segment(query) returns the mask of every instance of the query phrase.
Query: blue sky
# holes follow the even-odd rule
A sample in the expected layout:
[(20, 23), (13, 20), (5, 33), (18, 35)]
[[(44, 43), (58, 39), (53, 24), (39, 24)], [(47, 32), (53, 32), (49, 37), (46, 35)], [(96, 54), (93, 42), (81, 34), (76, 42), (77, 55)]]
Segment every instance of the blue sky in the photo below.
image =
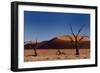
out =
[(72, 13), (60, 13), (56, 12), (58, 13), (54, 12), (40, 12), (28, 11), (24, 11), (24, 37), (25, 41), (32, 41), (36, 39), (38, 39), (38, 41), (41, 41), (48, 40), (59, 35), (70, 35), (71, 33), (69, 25), (70, 24), (72, 25), (74, 32), (74, 33), (78, 33), (77, 32), (82, 25), (84, 24), (85, 26), (81, 32), (80, 34), (82, 35), (86, 35), (89, 36), (90, 34), (90, 14), (86, 14)]

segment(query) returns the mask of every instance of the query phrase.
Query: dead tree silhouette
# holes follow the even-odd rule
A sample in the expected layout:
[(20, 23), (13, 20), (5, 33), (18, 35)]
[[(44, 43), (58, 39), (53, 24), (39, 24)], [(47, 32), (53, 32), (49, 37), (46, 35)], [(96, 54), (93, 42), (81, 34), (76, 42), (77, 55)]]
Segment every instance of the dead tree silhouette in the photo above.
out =
[(79, 29), (76, 35), (73, 30), (71, 23), (70, 26), (70, 28), (72, 35), (74, 38), (70, 37), (72, 36), (67, 36), (70, 38), (72, 45), (76, 50), (76, 55), (79, 55), (79, 42), (85, 38), (85, 36), (80, 36), (82, 37), (78, 39), (80, 33), (84, 27), (86, 25), (82, 25)]
[(59, 50), (61, 49), (57, 49), (57, 50), (56, 54), (59, 55), (61, 55), (63, 53)]
[(32, 56), (37, 56), (37, 50), (36, 50), (38, 45), (37, 40), (36, 38), (35, 46), (31, 48), (34, 50), (34, 55)]
[(60, 49), (57, 49), (56, 55), (65, 55), (65, 53), (60, 51)]
[(60, 50), (62, 49), (58, 48), (56, 54), (57, 55), (65, 55), (65, 53)]

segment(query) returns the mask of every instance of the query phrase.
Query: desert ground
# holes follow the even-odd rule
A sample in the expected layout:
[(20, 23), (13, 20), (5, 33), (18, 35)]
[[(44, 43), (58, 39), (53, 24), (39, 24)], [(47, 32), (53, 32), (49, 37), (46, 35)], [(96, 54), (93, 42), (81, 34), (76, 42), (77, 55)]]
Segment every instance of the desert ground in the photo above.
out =
[(65, 60), (74, 59), (86, 59), (90, 58), (90, 49), (80, 49), (79, 52), (80, 54), (79, 55), (75, 55), (76, 51), (75, 49), (61, 49), (59, 50), (63, 53), (59, 55), (57, 55), (57, 49), (37, 49), (37, 56), (34, 56), (34, 50), (30, 49), (25, 49), (24, 52), (24, 61), (26, 62), (37, 61), (41, 61), (54, 60), (63, 60), (67, 59)]

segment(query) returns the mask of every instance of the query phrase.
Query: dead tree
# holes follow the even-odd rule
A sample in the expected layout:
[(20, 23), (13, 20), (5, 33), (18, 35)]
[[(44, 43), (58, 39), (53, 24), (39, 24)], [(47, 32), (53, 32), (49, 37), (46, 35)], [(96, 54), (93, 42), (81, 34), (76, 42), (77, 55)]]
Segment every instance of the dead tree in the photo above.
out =
[(57, 50), (56, 54), (59, 55), (61, 55), (63, 53), (59, 50), (61, 49), (57, 49)]
[(60, 49), (57, 49), (56, 55), (65, 55), (65, 53), (60, 51)]
[(71, 34), (72, 32), (72, 38), (71, 36), (67, 36), (71, 39), (71, 42), (73, 46), (76, 50), (76, 55), (79, 55), (79, 43), (83, 38), (84, 40), (84, 36), (81, 36), (80, 40), (79, 38), (78, 38), (80, 33), (84, 27), (86, 25), (82, 25), (80, 29), (78, 31), (76, 35), (73, 31), (72, 25), (70, 23)]
[(33, 56), (37, 56), (37, 50), (36, 50), (38, 45), (37, 40), (36, 38), (35, 46), (33, 46), (34, 54)]

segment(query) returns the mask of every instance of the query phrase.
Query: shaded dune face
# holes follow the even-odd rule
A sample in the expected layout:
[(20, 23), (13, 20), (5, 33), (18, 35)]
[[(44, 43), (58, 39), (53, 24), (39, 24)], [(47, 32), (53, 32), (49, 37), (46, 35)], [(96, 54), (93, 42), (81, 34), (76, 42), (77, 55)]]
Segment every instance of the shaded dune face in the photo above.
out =
[[(74, 43), (75, 41), (75, 40), (73, 36), (68, 37), (70, 36), (68, 35), (60, 35), (62, 36), (58, 36), (48, 41), (39, 42), (37, 46), (37, 49), (60, 49), (58, 48), (65, 49), (75, 49), (73, 45), (72, 44), (72, 40), (73, 40)], [(82, 49), (83, 48), (90, 48), (90, 41), (88, 37), (87, 36), (83, 36), (79, 35), (77, 39), (78, 40), (82, 39), (81, 38), (81, 37), (85, 37), (79, 42), (78, 43), (78, 47)], [(29, 48), (27, 49), (31, 48), (29, 49), (34, 48), (35, 48), (36, 44), (35, 46), (35, 43), (31, 43), (33, 44), (28, 44), (24, 45), (25, 49)], [(71, 39), (69, 38), (73, 38)]]

